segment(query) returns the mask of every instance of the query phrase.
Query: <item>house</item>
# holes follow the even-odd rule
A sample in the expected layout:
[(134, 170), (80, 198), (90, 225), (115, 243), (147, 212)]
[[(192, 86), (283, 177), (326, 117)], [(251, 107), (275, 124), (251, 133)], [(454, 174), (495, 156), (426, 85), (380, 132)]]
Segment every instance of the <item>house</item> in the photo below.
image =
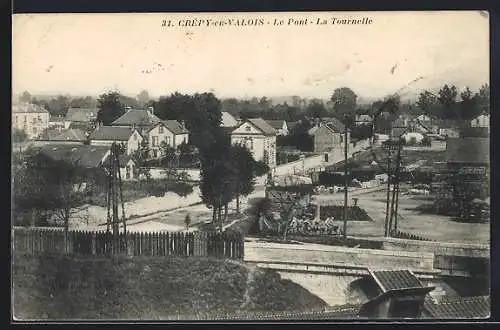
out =
[(408, 132), (408, 126), (409, 126), (408, 122), (405, 118), (401, 117), (398, 117), (397, 119), (392, 122), (391, 135), (392, 139), (397, 139), (401, 137), (407, 132)]
[(271, 126), (277, 131), (277, 135), (280, 136), (285, 136), (289, 134), (288, 126), (287, 125), (286, 121), (282, 120), (267, 120), (267, 123)]
[(320, 152), (331, 151), (334, 147), (334, 141), (335, 133), (332, 129), (325, 125), (320, 123), (308, 130), (308, 134), (312, 137), (313, 141), (313, 152)]
[(247, 147), (256, 161), (262, 161), (268, 165), (271, 169), (276, 167), (276, 137), (277, 133), (275, 129), (271, 126), (262, 118), (253, 118), (245, 121), (231, 132), (231, 144), (241, 144)]
[(364, 125), (372, 125), (373, 121), (373, 119), (370, 115), (364, 114), (360, 114), (362, 115), (356, 115), (355, 120), (355, 124), (359, 126)]
[(439, 127), (435, 124), (436, 120), (429, 116), (425, 114), (420, 114), (420, 115), (415, 118), (415, 119), (411, 121), (411, 131), (417, 131), (423, 133), (432, 133), (437, 134), (439, 131)]
[(135, 151), (139, 149), (141, 144), (143, 140), (143, 136), (139, 133), (137, 129), (133, 129), (126, 127), (102, 126), (98, 126), (97, 129), (90, 134), (89, 139), (90, 145), (95, 146), (110, 146), (114, 142), (122, 145), (125, 148), (127, 156), (131, 154)]
[[(120, 175), (122, 180), (127, 181), (132, 180), (139, 179), (137, 168), (137, 165), (133, 158), (130, 155), (122, 154), (120, 155), (119, 156), (119, 161)], [(110, 162), (110, 158), (108, 157), (104, 163), (104, 167), (105, 166), (109, 168)]]
[(106, 146), (73, 145), (48, 145), (40, 147), (40, 153), (55, 160), (64, 160), (73, 163), (77, 163), (84, 168), (97, 168), (103, 165), (109, 156), (110, 154), (110, 148)]
[(70, 127), (79, 128), (83, 129), (93, 124), (96, 120), (99, 109), (97, 108), (69, 108), (65, 118), (65, 122), (64, 126), (66, 129)]
[(56, 135), (51, 135), (50, 132), (47, 133), (37, 139), (36, 142), (37, 145), (44, 144), (71, 144), (82, 145), (86, 143), (88, 139), (87, 138), (87, 134), (83, 130), (70, 128), (63, 131)]
[(435, 287), (424, 285), (415, 275), (411, 270), (376, 270), (368, 269), (369, 276), (365, 276), (351, 283), (350, 300), (361, 304), (359, 311), (359, 316), (362, 317), (384, 319), (396, 318), (400, 319), (409, 318), (414, 319), (421, 318), (424, 307), (425, 300), (428, 293), (435, 289)]
[(145, 132), (144, 136), (146, 137), (149, 144), (149, 147), (152, 153), (152, 157), (156, 158), (161, 156), (161, 146), (162, 142), (176, 149), (180, 145), (184, 143), (187, 144), (189, 141), (189, 132), (184, 125), (176, 120), (164, 120), (166, 121), (161, 121), (155, 124), (152, 128)]
[(424, 135), (418, 132), (407, 132), (401, 135), (401, 136), (404, 140), (406, 145), (410, 145), (419, 144), (424, 140)]
[[(330, 151), (336, 149), (343, 149), (345, 140), (345, 126), (338, 119), (334, 118), (317, 118), (315, 121), (315, 125), (307, 131), (308, 135), (312, 137), (313, 141), (313, 152), (319, 152)], [(348, 145), (350, 142), (350, 133), (348, 129), (347, 133), (347, 137)]]
[(219, 126), (224, 127), (234, 127), (238, 126), (238, 120), (232, 115), (228, 112), (222, 112), (221, 125)]
[(61, 131), (65, 129), (65, 118), (62, 116), (50, 116), (49, 121), (49, 128), (50, 128)]
[(473, 127), (480, 127), (489, 128), (490, 126), (490, 118), (489, 114), (485, 113), (482, 114), (474, 118), (470, 121), (470, 126)]
[(150, 107), (146, 110), (140, 110), (134, 109), (127, 107), (124, 114), (111, 123), (111, 126), (120, 127), (137, 128), (141, 134), (142, 132), (150, 129), (154, 126), (162, 121), (161, 119), (157, 117), (154, 113), (154, 108)]
[(18, 103), (12, 105), (12, 128), (17, 129), (26, 133), (29, 139), (32, 139), (38, 136), (45, 130), (49, 127), (49, 121), (50, 115), (48, 111), (44, 108), (38, 105), (29, 103)]

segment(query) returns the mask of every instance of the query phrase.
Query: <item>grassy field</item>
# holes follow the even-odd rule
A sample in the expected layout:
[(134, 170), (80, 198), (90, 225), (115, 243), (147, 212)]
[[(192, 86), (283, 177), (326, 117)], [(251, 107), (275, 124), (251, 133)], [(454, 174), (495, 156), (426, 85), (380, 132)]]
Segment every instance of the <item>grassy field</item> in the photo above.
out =
[(105, 258), (81, 258), (58, 256), (36, 257), (16, 254), (13, 258), (13, 314), (18, 319), (125, 319), (158, 320), (166, 318), (170, 315), (190, 315), (198, 313), (229, 313), (241, 311), (255, 311), (308, 310), (326, 307), (325, 302), (289, 280), (282, 280), (276, 272), (249, 268), (240, 262), (195, 258), (127, 258), (123, 257)]
[[(408, 195), (399, 197), (398, 220), (398, 230), (425, 237), (436, 241), (474, 243), (488, 243), (490, 240), (490, 227), (489, 223), (463, 223), (455, 221), (450, 217), (439, 215), (423, 213), (415, 209), (420, 205), (432, 202), (431, 200), (417, 196), (410, 196)], [(348, 223), (347, 235), (371, 237), (384, 235), (384, 226), (386, 211), (386, 192), (384, 190), (357, 196), (359, 198), (358, 203), (359, 207), (365, 210), (374, 221), (370, 222), (364, 221), (353, 221)], [(343, 200), (343, 194), (333, 194), (331, 199)]]

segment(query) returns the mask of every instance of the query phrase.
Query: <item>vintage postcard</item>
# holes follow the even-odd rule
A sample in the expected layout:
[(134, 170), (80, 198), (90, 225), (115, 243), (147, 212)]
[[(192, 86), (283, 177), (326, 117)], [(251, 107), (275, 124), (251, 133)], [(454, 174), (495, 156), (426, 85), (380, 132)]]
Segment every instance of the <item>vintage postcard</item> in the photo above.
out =
[(13, 14), (12, 177), (12, 321), (221, 321), (396, 320), (487, 319), (490, 314), (490, 121), (489, 14), (481, 11), (359, 12), (50, 14)]

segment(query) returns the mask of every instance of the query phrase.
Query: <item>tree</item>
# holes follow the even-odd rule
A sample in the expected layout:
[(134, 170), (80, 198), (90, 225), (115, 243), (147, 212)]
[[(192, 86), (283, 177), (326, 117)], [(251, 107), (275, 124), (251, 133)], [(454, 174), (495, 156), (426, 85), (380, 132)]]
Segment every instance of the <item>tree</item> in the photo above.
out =
[(20, 95), (19, 100), (22, 102), (30, 103), (32, 101), (32, 97), (30, 93), (26, 91), (25, 91)]
[(325, 117), (329, 114), (324, 104), (321, 100), (315, 99), (313, 99), (307, 106), (305, 110), (306, 115), (313, 118), (320, 118)]
[(136, 98), (138, 102), (141, 107), (145, 107), (150, 100), (150, 98), (149, 94), (147, 90), (142, 90), (137, 96)]
[(12, 142), (23, 142), (27, 140), (29, 138), (24, 130), (20, 130), (16, 128), (13, 128), (12, 137)]
[[(32, 212), (32, 225), (36, 224), (36, 219), (40, 214), (40, 212), (48, 212), (57, 220), (61, 220), (67, 232), (69, 228), (69, 221), (71, 216), (81, 211), (77, 208), (84, 203), (85, 195), (85, 187), (86, 179), (89, 174), (88, 170), (79, 165), (79, 161), (63, 160), (55, 160), (41, 153), (37, 150), (31, 149), (15, 161), (14, 198), (17, 212)], [(69, 155), (64, 159), (70, 159)]]
[(77, 108), (96, 108), (97, 106), (97, 100), (90, 96), (85, 96), (87, 97), (77, 97), (71, 100), (70, 103), (70, 107)]
[(131, 156), (132, 159), (136, 165), (135, 170), (136, 171), (135, 175), (140, 178), (145, 177), (148, 181), (151, 177), (149, 168), (147, 165), (147, 160), (149, 159), (150, 151), (149, 145), (146, 139), (143, 139), (138, 150), (134, 151)]
[(246, 196), (250, 194), (254, 189), (255, 183), (254, 179), (256, 175), (257, 170), (257, 165), (250, 152), (246, 147), (238, 145), (232, 145), (230, 151), (231, 153), (232, 165), (235, 171), (236, 189), (236, 196), (237, 213), (241, 212), (240, 211), (240, 196)]
[(382, 101), (377, 101), (372, 104), (371, 114), (373, 119), (372, 126), (372, 145), (375, 141), (375, 133), (386, 130), (390, 130), (390, 126), (391, 119), (395, 118), (398, 115), (401, 101), (399, 95), (393, 95), (388, 97), (387, 97)]
[(101, 122), (105, 125), (109, 125), (115, 120), (125, 113), (124, 105), (120, 101), (120, 94), (117, 92), (108, 92), (110, 93), (105, 93), (99, 96), (98, 100), (98, 106), (97, 121)]
[(186, 214), (186, 216), (184, 220), (184, 222), (186, 226), (186, 230), (189, 231), (189, 228), (191, 223), (191, 219), (189, 214), (190, 213)]
[(457, 92), (456, 87), (452, 85), (451, 87), (446, 84), (438, 91), (438, 99), (439, 103), (443, 106), (443, 110), (442, 117), (450, 119), (454, 119), (458, 117), (455, 105), (456, 105)]
[(357, 101), (357, 96), (350, 88), (346, 87), (342, 87), (334, 90), (334, 91), (331, 97), (333, 108), (336, 114), (339, 118), (343, 118), (345, 113), (354, 113), (356, 109)]

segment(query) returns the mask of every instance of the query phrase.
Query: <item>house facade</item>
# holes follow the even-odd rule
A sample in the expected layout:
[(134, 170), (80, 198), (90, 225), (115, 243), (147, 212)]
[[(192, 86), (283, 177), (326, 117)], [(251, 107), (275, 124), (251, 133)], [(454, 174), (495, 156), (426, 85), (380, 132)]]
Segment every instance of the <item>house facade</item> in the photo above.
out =
[(99, 109), (97, 108), (69, 108), (66, 115), (64, 122), (64, 128), (67, 129), (71, 127), (78, 128), (84, 128), (88, 126), (93, 124), (96, 120)]
[(37, 138), (41, 133), (49, 127), (49, 121), (50, 115), (48, 111), (44, 108), (38, 105), (27, 103), (20, 103), (12, 105), (12, 127), (26, 133), (29, 139)]
[(167, 121), (162, 121), (153, 126), (147, 133), (146, 137), (151, 151), (151, 156), (154, 158), (161, 157), (161, 146), (163, 142), (172, 147), (175, 148), (184, 143), (187, 144), (189, 141), (189, 132), (184, 125), (179, 122), (175, 120), (165, 120)]
[(249, 119), (244, 122), (231, 133), (231, 143), (243, 145), (250, 151), (254, 159), (258, 161), (262, 161), (268, 165), (271, 169), (276, 167), (276, 130), (261, 118), (255, 118), (253, 119)]
[[(322, 152), (331, 151), (334, 147), (335, 140), (336, 138), (335, 133), (332, 129), (327, 126), (320, 123), (309, 130), (308, 133), (313, 139), (313, 152)], [(340, 136), (336, 136), (339, 138), (339, 141), (335, 141), (340, 144)]]
[(121, 145), (125, 148), (125, 152), (128, 156), (140, 148), (143, 138), (141, 134), (136, 129), (132, 129), (125, 127), (99, 126), (95, 131), (90, 134), (89, 140), (89, 144), (93, 146), (111, 146), (115, 142)]
[(490, 116), (487, 114), (482, 114), (472, 119), (470, 123), (471, 127), (480, 127), (489, 128), (490, 124)]

